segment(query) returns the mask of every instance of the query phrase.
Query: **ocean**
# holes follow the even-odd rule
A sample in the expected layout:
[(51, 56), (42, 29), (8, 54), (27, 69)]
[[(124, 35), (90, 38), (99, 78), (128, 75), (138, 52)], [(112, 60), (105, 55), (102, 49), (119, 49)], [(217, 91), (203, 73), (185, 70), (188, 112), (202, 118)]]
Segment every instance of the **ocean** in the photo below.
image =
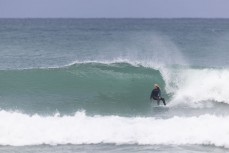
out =
[[(15, 153), (80, 153), (89, 152), (97, 153), (104, 152), (116, 153), (137, 152), (144, 153), (148, 152), (157, 153), (207, 153), (212, 152), (223, 153), (229, 151), (229, 87), (227, 83), (229, 79), (229, 19), (187, 19), (182, 19), (0, 19), (0, 152)], [(159, 107), (156, 102), (149, 99), (154, 83), (159, 84), (167, 105), (163, 106), (162, 101)]]

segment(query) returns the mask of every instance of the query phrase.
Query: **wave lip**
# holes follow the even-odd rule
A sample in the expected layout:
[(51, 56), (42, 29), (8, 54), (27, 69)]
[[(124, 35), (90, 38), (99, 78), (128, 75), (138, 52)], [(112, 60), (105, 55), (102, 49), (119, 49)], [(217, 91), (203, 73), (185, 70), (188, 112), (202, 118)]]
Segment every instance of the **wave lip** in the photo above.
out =
[(228, 125), (229, 116), (204, 115), (197, 117), (174, 117), (167, 119), (158, 119), (151, 117), (135, 117), (105, 116), (88, 116), (83, 112), (78, 112), (73, 116), (59, 116), (58, 114), (53, 116), (45, 116), (47, 117), (36, 115), (30, 116), (22, 113), (12, 112), (0, 111), (0, 145), (22, 146), (27, 145), (34, 145), (47, 144), (51, 145), (62, 144), (97, 144), (102, 143), (125, 144), (154, 145), (184, 145), (188, 144), (211, 145), (229, 148), (229, 123)]

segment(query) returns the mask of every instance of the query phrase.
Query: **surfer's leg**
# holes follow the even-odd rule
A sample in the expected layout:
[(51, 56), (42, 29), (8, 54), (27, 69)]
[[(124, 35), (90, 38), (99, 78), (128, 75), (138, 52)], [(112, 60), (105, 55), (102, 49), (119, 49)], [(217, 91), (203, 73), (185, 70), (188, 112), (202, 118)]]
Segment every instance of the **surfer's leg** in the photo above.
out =
[(164, 98), (161, 98), (161, 100), (162, 100), (164, 105), (166, 105)]

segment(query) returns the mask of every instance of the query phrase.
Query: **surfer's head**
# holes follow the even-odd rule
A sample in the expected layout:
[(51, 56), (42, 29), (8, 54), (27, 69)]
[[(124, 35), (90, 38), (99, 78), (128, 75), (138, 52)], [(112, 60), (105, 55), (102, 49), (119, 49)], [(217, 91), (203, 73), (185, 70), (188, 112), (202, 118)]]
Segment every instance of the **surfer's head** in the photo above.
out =
[(159, 88), (159, 85), (158, 84), (154, 84), (154, 88)]

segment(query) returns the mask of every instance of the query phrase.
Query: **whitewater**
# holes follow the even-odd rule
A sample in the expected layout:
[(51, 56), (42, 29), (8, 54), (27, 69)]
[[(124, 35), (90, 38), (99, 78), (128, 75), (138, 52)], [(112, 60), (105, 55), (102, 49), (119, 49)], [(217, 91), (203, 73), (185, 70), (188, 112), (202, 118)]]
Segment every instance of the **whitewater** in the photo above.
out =
[[(229, 148), (229, 110), (229, 88), (227, 84), (229, 77), (228, 48), (229, 20), (225, 19), (0, 19), (0, 70), (0, 152), (34, 152), (57, 153), (64, 152), (68, 153), (75, 152), (167, 152), (193, 152), (197, 153), (214, 152), (227, 152)], [(155, 102), (149, 99), (154, 83), (160, 84), (162, 95), (166, 100), (167, 106), (157, 106)]]
[(25, 114), (14, 112), (13, 113), (1, 111), (0, 114), (1, 122), (0, 126), (1, 130), (0, 134), (1, 138), (0, 141), (1, 145), (12, 145), (16, 146), (49, 144), (53, 145), (62, 144), (98, 144), (102, 143), (115, 144), (127, 144), (150, 145), (182, 145), (187, 144), (212, 145), (220, 147), (229, 147), (228, 139), (229, 127), (227, 123), (229, 116), (201, 115), (202, 116), (189, 117), (185, 118), (176, 116), (166, 119), (159, 119), (152, 117), (131, 117), (131, 118), (116, 116), (86, 116), (84, 112), (78, 112), (73, 116), (60, 116), (56, 114), (53, 116), (41, 116), (37, 115), (29, 116)]

